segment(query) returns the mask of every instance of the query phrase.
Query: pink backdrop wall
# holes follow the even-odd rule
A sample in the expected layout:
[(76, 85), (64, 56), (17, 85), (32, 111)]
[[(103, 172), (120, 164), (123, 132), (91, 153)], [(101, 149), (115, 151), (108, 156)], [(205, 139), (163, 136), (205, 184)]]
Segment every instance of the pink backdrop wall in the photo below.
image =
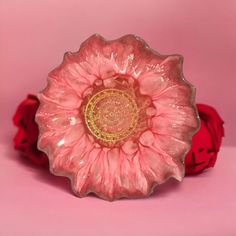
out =
[(224, 145), (236, 146), (236, 131), (235, 120), (236, 98), (236, 0), (231, 0), (114, 0), (83, 0), (0, 0), (0, 193), (0, 235), (9, 236), (76, 235), (91, 236), (95, 235), (112, 236), (144, 236), (172, 236), (209, 236), (236, 235), (235, 219), (236, 215), (235, 155), (236, 147), (222, 147), (215, 168), (197, 176), (186, 177), (181, 184), (171, 181), (160, 187), (156, 193), (148, 199), (124, 200), (109, 203), (93, 197), (79, 199), (73, 196), (68, 183), (62, 178), (51, 175), (48, 170), (39, 168), (19, 157), (19, 153), (13, 150), (11, 140), (16, 130), (11, 123), (11, 118), (17, 105), (29, 92), (35, 93), (45, 86), (47, 73), (61, 62), (64, 52), (78, 50), (80, 43), (96, 31), (109, 39), (116, 38), (128, 33), (133, 33), (142, 37), (154, 48), (161, 53), (166, 54), (179, 53), (185, 56), (184, 72), (187, 79), (197, 87), (197, 101), (213, 105), (225, 120), (226, 136)]
[(65, 51), (76, 51), (82, 41), (95, 32), (99, 33), (109, 39), (117, 38), (124, 34), (133, 33), (143, 37), (150, 45), (162, 54), (180, 53), (185, 56), (184, 72), (187, 79), (197, 87), (197, 101), (215, 106), (225, 121), (226, 137), (224, 141), (224, 145), (236, 145), (235, 111), (236, 76), (236, 1), (232, 0), (219, 1), (209, 0), (200, 1), (180, 0), (149, 0), (141, 1), (121, 0), (117, 1), (93, 0), (84, 1), (74, 0), (61, 1), (51, 0), (34, 1), (28, 0), (10, 0), (0, 2), (0, 93), (1, 123), (5, 128), (5, 137), (12, 137), (14, 130), (10, 123), (10, 119), (17, 105), (25, 96), (28, 92), (35, 93), (45, 86), (47, 73), (60, 63)]

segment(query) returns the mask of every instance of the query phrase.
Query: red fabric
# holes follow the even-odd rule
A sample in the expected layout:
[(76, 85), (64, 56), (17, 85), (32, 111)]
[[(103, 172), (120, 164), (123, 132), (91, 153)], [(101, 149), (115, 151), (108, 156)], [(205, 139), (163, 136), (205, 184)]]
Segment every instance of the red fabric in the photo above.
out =
[(186, 175), (192, 174), (196, 174), (201, 172), (206, 169), (214, 166), (217, 159), (217, 155), (221, 145), (222, 138), (224, 135), (223, 121), (217, 112), (213, 107), (207, 105), (201, 104), (197, 104), (199, 114), (201, 121), (201, 126), (199, 131), (193, 136), (192, 143), (192, 147), (185, 159), (186, 171)]
[[(197, 104), (199, 114), (201, 121), (201, 127), (199, 131), (194, 135), (193, 140), (192, 147), (187, 155), (185, 160), (186, 172), (187, 175), (192, 174), (196, 174), (206, 169), (214, 166), (217, 158), (217, 154), (220, 148), (222, 138), (224, 135), (223, 121), (217, 112), (214, 108), (207, 105), (201, 104)], [(39, 132), (38, 127), (34, 120), (36, 111), (37, 111), (39, 104), (37, 97), (33, 95), (28, 95), (26, 99), (19, 105), (13, 119), (14, 124), (18, 127), (17, 133), (14, 139), (14, 144), (16, 149), (21, 150), (24, 156), (32, 161), (36, 164), (40, 165), (48, 163), (47, 155), (37, 149), (37, 141)]]
[(37, 149), (37, 141), (39, 132), (38, 127), (35, 121), (34, 120), (36, 111), (37, 111), (39, 104), (39, 102), (36, 96), (32, 95), (28, 95), (26, 99), (20, 103), (14, 116), (13, 117), (13, 122), (18, 128), (18, 130), (14, 138), (14, 143), (15, 149), (17, 149), (21, 151), (24, 157), (28, 158), (29, 159), (36, 164), (41, 165), (48, 163), (48, 159), (46, 155), (42, 152)]

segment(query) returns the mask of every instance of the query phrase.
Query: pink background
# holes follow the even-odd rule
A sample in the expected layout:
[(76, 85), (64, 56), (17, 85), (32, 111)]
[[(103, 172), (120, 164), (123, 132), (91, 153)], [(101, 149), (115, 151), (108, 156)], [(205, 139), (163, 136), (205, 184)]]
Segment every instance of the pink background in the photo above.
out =
[[(235, 185), (235, 170), (236, 162), (233, 158), (236, 152), (236, 128), (235, 124), (236, 92), (236, 1), (232, 0), (217, 1), (211, 0), (153, 0), (137, 1), (125, 0), (107, 1), (89, 0), (85, 1), (73, 0), (62, 1), (50, 0), (33, 1), (29, 0), (3, 0), (0, 4), (0, 118), (1, 125), (0, 140), (1, 161), (0, 170), (0, 187), (1, 191), (0, 206), (0, 235), (67, 235), (79, 235), (137, 235), (183, 235), (236, 235), (236, 226), (232, 218), (236, 218)], [(150, 46), (163, 54), (181, 53), (185, 58), (184, 71), (186, 78), (197, 87), (197, 102), (205, 103), (215, 107), (225, 121), (226, 136), (218, 165), (215, 169), (195, 178), (187, 178), (181, 185), (171, 182), (161, 188), (160, 193), (147, 200), (121, 201), (110, 203), (91, 197), (84, 199), (77, 199), (69, 192), (67, 184), (60, 179), (18, 160), (17, 153), (13, 151), (11, 142), (15, 129), (11, 123), (11, 118), (18, 104), (29, 92), (35, 93), (45, 87), (47, 73), (60, 63), (65, 51), (76, 51), (82, 41), (95, 32), (109, 39), (117, 38), (128, 33), (134, 33), (144, 38)]]

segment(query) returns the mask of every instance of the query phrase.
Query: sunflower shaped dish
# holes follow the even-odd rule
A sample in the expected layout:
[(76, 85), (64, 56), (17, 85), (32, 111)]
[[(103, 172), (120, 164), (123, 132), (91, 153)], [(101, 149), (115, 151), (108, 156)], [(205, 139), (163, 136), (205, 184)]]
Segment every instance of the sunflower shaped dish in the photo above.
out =
[(183, 57), (179, 55), (163, 56), (153, 50), (139, 37), (132, 35), (126, 35), (116, 40), (108, 41), (96, 34), (87, 39), (81, 46), (78, 52), (65, 54), (62, 64), (49, 73), (47, 86), (38, 96), (40, 104), (36, 117), (40, 132), (38, 144), (39, 149), (46, 153), (49, 159), (51, 172), (56, 175), (65, 176), (71, 180), (72, 189), (77, 196), (83, 197), (92, 192), (103, 199), (112, 200), (122, 198), (136, 198), (150, 195), (156, 186), (161, 184), (171, 177), (181, 181), (184, 176), (184, 159), (191, 146), (191, 141), (199, 126), (199, 120), (195, 104), (195, 88), (184, 79), (182, 71)]

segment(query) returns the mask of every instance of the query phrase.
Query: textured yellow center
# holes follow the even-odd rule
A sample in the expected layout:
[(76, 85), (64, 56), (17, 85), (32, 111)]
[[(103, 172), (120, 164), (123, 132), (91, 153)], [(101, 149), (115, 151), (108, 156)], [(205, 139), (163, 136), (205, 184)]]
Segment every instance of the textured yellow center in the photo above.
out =
[(133, 133), (137, 125), (138, 117), (138, 108), (135, 99), (128, 93), (122, 90), (116, 89), (104, 89), (91, 97), (88, 102), (85, 109), (85, 121), (88, 128), (93, 135), (100, 140), (110, 143), (116, 143), (116, 142), (124, 139)]

